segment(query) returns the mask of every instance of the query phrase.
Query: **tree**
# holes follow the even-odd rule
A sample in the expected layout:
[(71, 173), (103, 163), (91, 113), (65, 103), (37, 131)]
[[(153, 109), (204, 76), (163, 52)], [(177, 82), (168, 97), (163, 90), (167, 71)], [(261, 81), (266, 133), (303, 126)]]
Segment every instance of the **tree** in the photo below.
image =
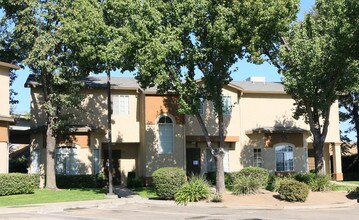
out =
[[(0, 29), (0, 59), (1, 61), (15, 64), (18, 64), (17, 60), (19, 59), (15, 53), (9, 48), (11, 40), (11, 36), (9, 32), (9, 29), (8, 24), (5, 17), (2, 17), (0, 21), (1, 24)], [(10, 112), (13, 112), (15, 106), (18, 102), (19, 101), (15, 98), (17, 94), (17, 92), (13, 89), (11, 87), (11, 86), (17, 77), (16, 73), (12, 70), (10, 70), (9, 79), (10, 77), (10, 89), (9, 94)]]
[(286, 92), (292, 96), (295, 101), (295, 108), (294, 118), (304, 117), (306, 122), (309, 124), (311, 133), (313, 134), (313, 145), (315, 157), (315, 170), (316, 174), (324, 174), (323, 149), (328, 130), (329, 122), (330, 109), (332, 105), (338, 98), (338, 94), (345, 94), (351, 91), (355, 91), (359, 81), (358, 60), (354, 53), (348, 52), (358, 46), (357, 38), (348, 32), (358, 33), (358, 27), (352, 24), (350, 18), (345, 15), (352, 14), (351, 8), (347, 8), (348, 4), (354, 5), (358, 8), (357, 1), (349, 0), (318, 0), (315, 5), (313, 12), (306, 14), (304, 20), (296, 22), (293, 26), (287, 37), (287, 44), (281, 48), (280, 59), (281, 65), (281, 71), (284, 76), (284, 84)]
[(343, 132), (342, 136), (345, 141), (345, 145), (350, 148), (354, 145), (353, 144), (349, 142), (352, 142), (347, 135), (347, 133), (354, 132), (352, 131), (356, 132), (356, 139), (355, 141), (357, 149), (359, 149), (358, 147), (359, 139), (359, 92), (351, 92), (347, 94), (339, 96), (339, 101), (340, 107), (342, 107), (346, 110), (340, 112), (340, 119), (343, 123), (344, 122), (349, 120), (349, 123), (353, 126), (348, 128), (347, 129), (347, 130)]
[[(280, 44), (281, 35), (288, 31), (289, 23), (294, 20), (298, 7), (298, 0), (280, 0), (266, 1), (250, 0), (242, 1), (232, 0), (226, 1), (204, 0), (167, 0), (157, 1), (152, 0), (142, 1), (135, 1), (137, 5), (136, 13), (129, 16), (131, 31), (137, 37), (134, 41), (136, 54), (134, 58), (137, 65), (137, 78), (144, 88), (156, 85), (159, 93), (172, 92), (178, 95), (179, 110), (184, 113), (196, 115), (206, 140), (207, 147), (211, 149), (216, 161), (217, 169), (217, 178), (216, 191), (221, 194), (225, 191), (223, 166), (224, 148), (223, 98), (222, 91), (223, 87), (231, 81), (232, 67), (239, 59), (246, 58), (250, 61), (260, 63), (264, 61), (263, 54), (274, 55)], [(218, 123), (219, 147), (212, 145), (209, 134), (198, 109), (202, 99), (207, 99), (213, 103)], [(201, 75), (201, 83), (196, 82), (195, 77)], [(122, 11), (112, 10), (113, 16)], [(112, 4), (121, 4), (116, 1), (106, 1)]]
[(44, 110), (46, 114), (46, 188), (56, 189), (55, 166), (55, 149), (56, 143), (62, 135), (65, 135), (70, 124), (71, 114), (66, 109), (73, 108), (80, 102), (81, 98), (79, 95), (79, 84), (75, 83), (77, 78), (80, 74), (78, 70), (78, 62), (74, 58), (73, 53), (67, 46), (69, 37), (63, 31), (65, 12), (72, 8), (72, 1), (55, 1), (21, 0), (17, 1), (3, 0), (0, 4), (5, 13), (1, 23), (1, 30), (7, 33), (6, 44), (9, 52), (14, 55), (14, 62), (23, 64), (29, 67), (31, 71), (35, 74), (37, 80), (41, 85)]

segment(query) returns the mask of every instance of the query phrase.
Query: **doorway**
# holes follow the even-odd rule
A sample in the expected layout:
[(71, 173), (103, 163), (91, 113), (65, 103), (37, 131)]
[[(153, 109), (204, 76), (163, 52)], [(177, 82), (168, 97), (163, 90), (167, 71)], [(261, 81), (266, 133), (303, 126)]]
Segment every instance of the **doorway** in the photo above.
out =
[(197, 175), (200, 174), (201, 170), (201, 157), (200, 148), (187, 148), (186, 151), (186, 161), (187, 175), (189, 176), (193, 174)]
[[(121, 169), (120, 164), (121, 154), (121, 150), (116, 149), (112, 149), (112, 162), (113, 170), (112, 174), (113, 178), (113, 184), (116, 185), (120, 185), (121, 183)], [(107, 149), (103, 149), (102, 151), (103, 159), (102, 165), (103, 165), (105, 175), (108, 180), (108, 151)]]

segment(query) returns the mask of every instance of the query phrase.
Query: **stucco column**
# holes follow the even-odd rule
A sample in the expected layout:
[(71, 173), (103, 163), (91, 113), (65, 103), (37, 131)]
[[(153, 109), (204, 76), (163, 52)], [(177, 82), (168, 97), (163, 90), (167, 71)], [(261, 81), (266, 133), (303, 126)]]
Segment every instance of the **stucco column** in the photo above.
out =
[(342, 165), (341, 158), (341, 143), (332, 143), (333, 159), (333, 166), (334, 168), (333, 179), (337, 181), (343, 181)]

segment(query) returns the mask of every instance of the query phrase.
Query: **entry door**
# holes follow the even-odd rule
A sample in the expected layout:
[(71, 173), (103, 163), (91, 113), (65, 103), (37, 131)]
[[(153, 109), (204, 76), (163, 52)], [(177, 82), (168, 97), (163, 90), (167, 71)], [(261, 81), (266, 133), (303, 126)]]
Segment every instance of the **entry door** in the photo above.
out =
[(187, 175), (196, 174), (200, 174), (201, 170), (201, 159), (200, 148), (187, 148), (186, 151), (186, 159)]
[[(113, 178), (113, 184), (117, 185), (121, 184), (121, 169), (120, 164), (121, 154), (121, 150), (112, 149), (112, 162), (113, 170), (112, 174)], [(108, 179), (108, 151), (107, 149), (103, 149), (102, 153), (103, 157), (103, 165), (105, 174)]]

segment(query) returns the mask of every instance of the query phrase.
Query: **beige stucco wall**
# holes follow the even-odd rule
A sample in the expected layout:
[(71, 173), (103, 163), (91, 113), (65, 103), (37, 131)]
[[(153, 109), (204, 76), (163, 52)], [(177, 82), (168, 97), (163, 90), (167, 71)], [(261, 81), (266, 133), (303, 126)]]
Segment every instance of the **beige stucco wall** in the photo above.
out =
[[(127, 115), (120, 115), (112, 114), (112, 142), (123, 143), (139, 143), (140, 138), (139, 131), (139, 119), (138, 98), (139, 94), (135, 91), (112, 90), (112, 95), (129, 95), (129, 103), (130, 113)], [(91, 126), (105, 130), (107, 130), (107, 97), (106, 90), (102, 89), (88, 89), (81, 91), (84, 98), (82, 102), (83, 111), (78, 111), (77, 115), (73, 120), (74, 124)], [(37, 126), (45, 124), (45, 116), (42, 105), (43, 101), (41, 94), (41, 90), (37, 88), (31, 88), (31, 105), (32, 121), (31, 119), (32, 126)]]
[(184, 126), (179, 124), (174, 124), (174, 139), (173, 154), (158, 154), (158, 125), (146, 125), (146, 153), (145, 176), (147, 177), (151, 176), (154, 171), (161, 167), (178, 167), (185, 168), (185, 162), (186, 164), (185, 155), (185, 137), (184, 139), (185, 130)]
[[(9, 95), (9, 68), (0, 65), (0, 116), (5, 117), (10, 117)], [(8, 131), (8, 125), (9, 123), (5, 121), (5, 122), (0, 121), (0, 173), (8, 173), (9, 165), (9, 160), (8, 139), (9, 134)]]
[(10, 116), (9, 107), (10, 109), (9, 102), (9, 69), (4, 67), (0, 66), (0, 105), (1, 103), (0, 114), (2, 116)]
[[(225, 132), (225, 136), (238, 136), (238, 126), (240, 122), (240, 115), (238, 101), (238, 90), (228, 87), (223, 88), (223, 96), (230, 96), (232, 104), (232, 115), (224, 115)], [(204, 101), (204, 113), (202, 116), (207, 127), (208, 131), (210, 135), (218, 135), (218, 125), (217, 120), (214, 113), (213, 104), (209, 101)], [(195, 116), (186, 116), (186, 135), (203, 136), (203, 134), (199, 124)]]
[[(283, 94), (244, 94), (239, 101), (240, 109), (240, 141), (243, 147), (243, 166), (249, 166), (253, 165), (253, 147), (262, 148), (263, 166), (271, 171), (275, 171), (275, 146), (271, 147), (265, 147), (264, 138), (264, 134), (254, 134), (248, 135), (244, 132), (257, 128), (281, 126), (288, 127), (298, 127), (303, 129), (310, 130), (309, 125), (305, 124), (303, 119), (296, 120), (292, 118), (292, 113), (294, 108), (293, 103), (294, 103), (290, 96)], [(294, 171), (301, 172), (307, 172), (308, 162), (306, 158), (307, 153), (308, 143), (313, 142), (310, 133), (303, 133), (303, 146), (294, 146)], [(340, 140), (339, 133), (339, 121), (338, 104), (336, 101), (331, 108), (330, 123), (326, 142), (337, 142)], [(329, 164), (329, 144), (325, 145), (324, 157), (326, 161), (325, 168), (328, 174), (330, 173)]]
[(0, 142), (0, 153), (1, 157), (0, 166), (0, 173), (8, 173), (9, 156), (8, 143), (6, 142)]

